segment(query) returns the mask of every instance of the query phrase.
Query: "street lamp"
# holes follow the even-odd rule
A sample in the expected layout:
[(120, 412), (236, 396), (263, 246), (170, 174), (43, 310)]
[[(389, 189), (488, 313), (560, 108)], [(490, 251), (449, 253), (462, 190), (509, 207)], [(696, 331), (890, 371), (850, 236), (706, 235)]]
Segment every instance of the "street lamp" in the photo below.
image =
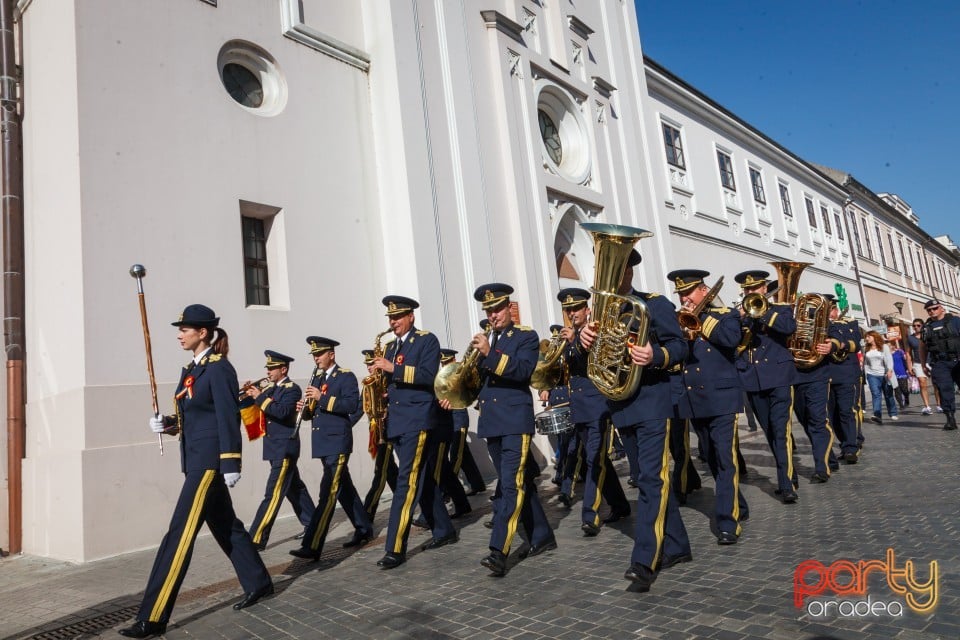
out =
[(894, 303), (894, 307), (897, 309), (898, 315), (902, 315), (903, 308), (904, 306), (904, 302), (900, 301), (898, 301)]

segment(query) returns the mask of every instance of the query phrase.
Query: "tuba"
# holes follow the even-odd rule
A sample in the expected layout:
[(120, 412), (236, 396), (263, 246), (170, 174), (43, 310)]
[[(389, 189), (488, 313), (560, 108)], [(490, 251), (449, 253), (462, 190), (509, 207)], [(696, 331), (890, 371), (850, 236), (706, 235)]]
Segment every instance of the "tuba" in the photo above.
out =
[(828, 340), (829, 318), (831, 303), (823, 295), (812, 293), (797, 295), (800, 273), (812, 263), (782, 261), (769, 263), (776, 269), (781, 285), (777, 293), (777, 302), (793, 304), (797, 327), (796, 332), (787, 340), (787, 346), (793, 354), (796, 365), (803, 370), (818, 365), (825, 356), (816, 351), (816, 345)]
[(580, 226), (593, 236), (595, 269), (591, 315), (598, 334), (587, 358), (587, 376), (608, 399), (624, 400), (634, 395), (639, 385), (643, 368), (632, 363), (629, 351), (631, 345), (643, 345), (647, 343), (650, 317), (646, 304), (635, 296), (617, 294), (633, 246), (638, 240), (654, 235), (649, 231), (627, 226), (596, 223), (585, 223)]
[(541, 340), (539, 350), (538, 362), (531, 376), (530, 385), (538, 391), (550, 390), (559, 385), (564, 376), (564, 365), (563, 356), (567, 342), (559, 333), (549, 339)]
[(723, 276), (721, 276), (714, 286), (710, 289), (706, 295), (694, 309), (690, 310), (680, 309), (677, 313), (677, 318), (686, 339), (689, 340), (695, 340), (700, 334), (702, 328), (699, 316), (707, 306), (709, 306), (717, 296), (723, 284)]
[[(364, 412), (368, 417), (369, 427), (371, 434), (371, 440), (381, 445), (385, 442), (383, 429), (387, 411), (387, 401), (386, 397), (388, 382), (382, 371), (378, 369), (363, 379), (362, 384), (362, 407)], [(382, 358), (385, 351), (381, 341), (382, 337), (392, 331), (391, 327), (376, 335), (372, 358)]]
[[(466, 408), (475, 402), (482, 386), (482, 382), (478, 367), (480, 353), (471, 343), (465, 351), (461, 361), (447, 364), (439, 370), (434, 382), (434, 391), (438, 400), (445, 400), (449, 402), (452, 409), (461, 409)], [(488, 338), (494, 329), (489, 323), (484, 331), (484, 335)]]

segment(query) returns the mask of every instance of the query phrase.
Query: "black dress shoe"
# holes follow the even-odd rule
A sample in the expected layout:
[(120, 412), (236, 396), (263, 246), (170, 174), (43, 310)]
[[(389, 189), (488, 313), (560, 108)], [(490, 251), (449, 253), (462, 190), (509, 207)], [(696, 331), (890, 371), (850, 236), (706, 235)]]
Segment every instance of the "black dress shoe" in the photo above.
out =
[(343, 548), (349, 548), (362, 546), (372, 541), (373, 537), (372, 532), (366, 533), (359, 531), (355, 531), (353, 537), (348, 541), (342, 544)]
[(719, 545), (724, 546), (729, 545), (733, 545), (737, 543), (738, 539), (737, 535), (731, 532), (723, 532), (723, 531), (718, 534), (717, 540)]
[(468, 514), (472, 512), (472, 507), (468, 506), (464, 509), (456, 509), (449, 517), (452, 519), (457, 519), (463, 517)]
[(166, 623), (145, 621), (137, 621), (132, 626), (118, 631), (120, 635), (133, 638), (147, 638), (165, 633), (166, 627)]
[(405, 562), (405, 558), (404, 554), (397, 554), (387, 552), (377, 563), (378, 566), (386, 570), (396, 568)]
[(306, 533), (306, 529), (304, 529), (294, 536), (294, 539), (302, 539), (304, 538)]
[(430, 528), (425, 518), (422, 514), (410, 523), (412, 526), (424, 529), (428, 529)]
[(667, 569), (678, 564), (689, 562), (693, 560), (691, 552), (674, 556), (663, 556), (658, 566), (658, 570), (662, 570)]
[(315, 562), (319, 560), (321, 554), (307, 547), (301, 547), (289, 550), (289, 554), (295, 557), (308, 560)]
[(572, 503), (572, 498), (568, 495), (564, 493), (560, 493), (558, 497), (558, 501), (566, 507), (571, 507)]
[(491, 519), (492, 520), (488, 520), (483, 523), (483, 526), (488, 529), (492, 529), (494, 525), (493, 524), (493, 520)]
[(639, 563), (633, 563), (624, 574), (624, 578), (631, 581), (638, 592), (644, 592), (648, 591), (656, 579), (656, 573), (651, 569)]
[(480, 564), (489, 570), (494, 576), (501, 576), (505, 575), (506, 569), (506, 557), (502, 552), (494, 550), (480, 561)]
[(439, 538), (434, 538), (422, 546), (422, 550), (426, 550), (438, 548), (458, 542), (459, 538), (457, 533), (455, 532)]
[(521, 559), (524, 559), (528, 557), (534, 557), (551, 550), (556, 550), (558, 546), (555, 538), (552, 537), (541, 544), (531, 546), (521, 555)]
[(625, 510), (613, 510), (602, 522), (605, 524), (609, 524), (617, 522), (624, 518), (628, 517), (631, 513), (629, 509)]
[(837, 463), (829, 463), (829, 468), (831, 472), (835, 472), (840, 470), (840, 466), (839, 462), (835, 462)]
[(820, 484), (828, 482), (830, 476), (823, 475), (816, 472), (811, 478), (811, 484)]
[(588, 522), (584, 522), (581, 526), (581, 529), (586, 537), (593, 537), (597, 536), (600, 532), (600, 527)]
[(859, 459), (859, 458), (856, 452), (851, 452), (843, 455), (843, 460), (848, 464), (857, 464)]
[(627, 482), (628, 486), (635, 488), (637, 488), (638, 484), (636, 480), (632, 477), (628, 478)]
[(233, 605), (233, 610), (240, 610), (249, 607), (256, 603), (262, 598), (274, 593), (274, 587), (272, 583), (265, 587), (249, 593), (246, 593), (240, 601)]
[(795, 491), (791, 490), (781, 494), (781, 498), (784, 504), (791, 504), (796, 503), (798, 499), (798, 495)]

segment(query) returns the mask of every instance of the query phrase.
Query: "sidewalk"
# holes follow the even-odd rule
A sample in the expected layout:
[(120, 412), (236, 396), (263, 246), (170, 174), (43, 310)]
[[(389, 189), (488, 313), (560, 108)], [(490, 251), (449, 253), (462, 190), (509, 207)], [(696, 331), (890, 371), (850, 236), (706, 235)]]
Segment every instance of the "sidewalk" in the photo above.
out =
[[(714, 486), (704, 465), (695, 462), (705, 484), (681, 510), (693, 547), (694, 561), (664, 570), (648, 594), (632, 593), (622, 576), (630, 561), (632, 519), (607, 526), (596, 539), (581, 536), (578, 500), (571, 511), (559, 505), (548, 474), (541, 475), (540, 492), (559, 543), (559, 550), (519, 562), (512, 556), (506, 577), (492, 578), (478, 563), (486, 553), (489, 531), (481, 525), (490, 515), (489, 492), (471, 498), (474, 512), (456, 524), (462, 530), (460, 543), (426, 552), (416, 550), (430, 535), (413, 528), (407, 564), (388, 572), (374, 566), (382, 554), (388, 505), (382, 505), (376, 523), (381, 538), (359, 551), (341, 549), (352, 529), (338, 512), (321, 563), (306, 563), (286, 555), (300, 527), (291, 516), (278, 522), (264, 559), (275, 579), (277, 595), (239, 613), (229, 606), (242, 594), (229, 564), (209, 534), (200, 538), (167, 633), (168, 638), (513, 638), (574, 639), (599, 637), (755, 639), (960, 639), (960, 433), (942, 431), (943, 415), (921, 416), (917, 405), (902, 412), (899, 422), (864, 423), (866, 443), (859, 465), (843, 465), (827, 484), (813, 485), (809, 443), (799, 426), (795, 428), (800, 476), (799, 503), (785, 506), (776, 500), (773, 461), (761, 432), (739, 431), (750, 477), (741, 485), (751, 509), (739, 544), (720, 548), (709, 528)], [(134, 617), (156, 549), (77, 566), (33, 557), (0, 559), (0, 638), (111, 638)], [(793, 607), (794, 572), (801, 561), (816, 560), (828, 567), (837, 560), (886, 560), (887, 548), (894, 549), (897, 569), (910, 559), (918, 582), (927, 580), (932, 560), (939, 564), (938, 604), (931, 615), (913, 613), (877, 570), (869, 577), (865, 595), (838, 598), (829, 592), (803, 600), (815, 610)], [(879, 615), (847, 616), (827, 601), (865, 601), (903, 608), (903, 616)], [(625, 482), (626, 462), (620, 460), (616, 468)]]

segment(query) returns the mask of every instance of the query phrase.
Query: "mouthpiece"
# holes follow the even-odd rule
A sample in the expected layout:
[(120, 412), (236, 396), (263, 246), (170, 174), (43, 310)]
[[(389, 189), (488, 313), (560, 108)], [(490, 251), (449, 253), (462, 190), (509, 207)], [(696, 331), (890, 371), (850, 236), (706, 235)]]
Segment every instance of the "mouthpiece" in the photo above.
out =
[(130, 267), (129, 272), (130, 276), (136, 278), (140, 278), (145, 277), (146, 273), (146, 269), (143, 265), (139, 264), (135, 264)]

